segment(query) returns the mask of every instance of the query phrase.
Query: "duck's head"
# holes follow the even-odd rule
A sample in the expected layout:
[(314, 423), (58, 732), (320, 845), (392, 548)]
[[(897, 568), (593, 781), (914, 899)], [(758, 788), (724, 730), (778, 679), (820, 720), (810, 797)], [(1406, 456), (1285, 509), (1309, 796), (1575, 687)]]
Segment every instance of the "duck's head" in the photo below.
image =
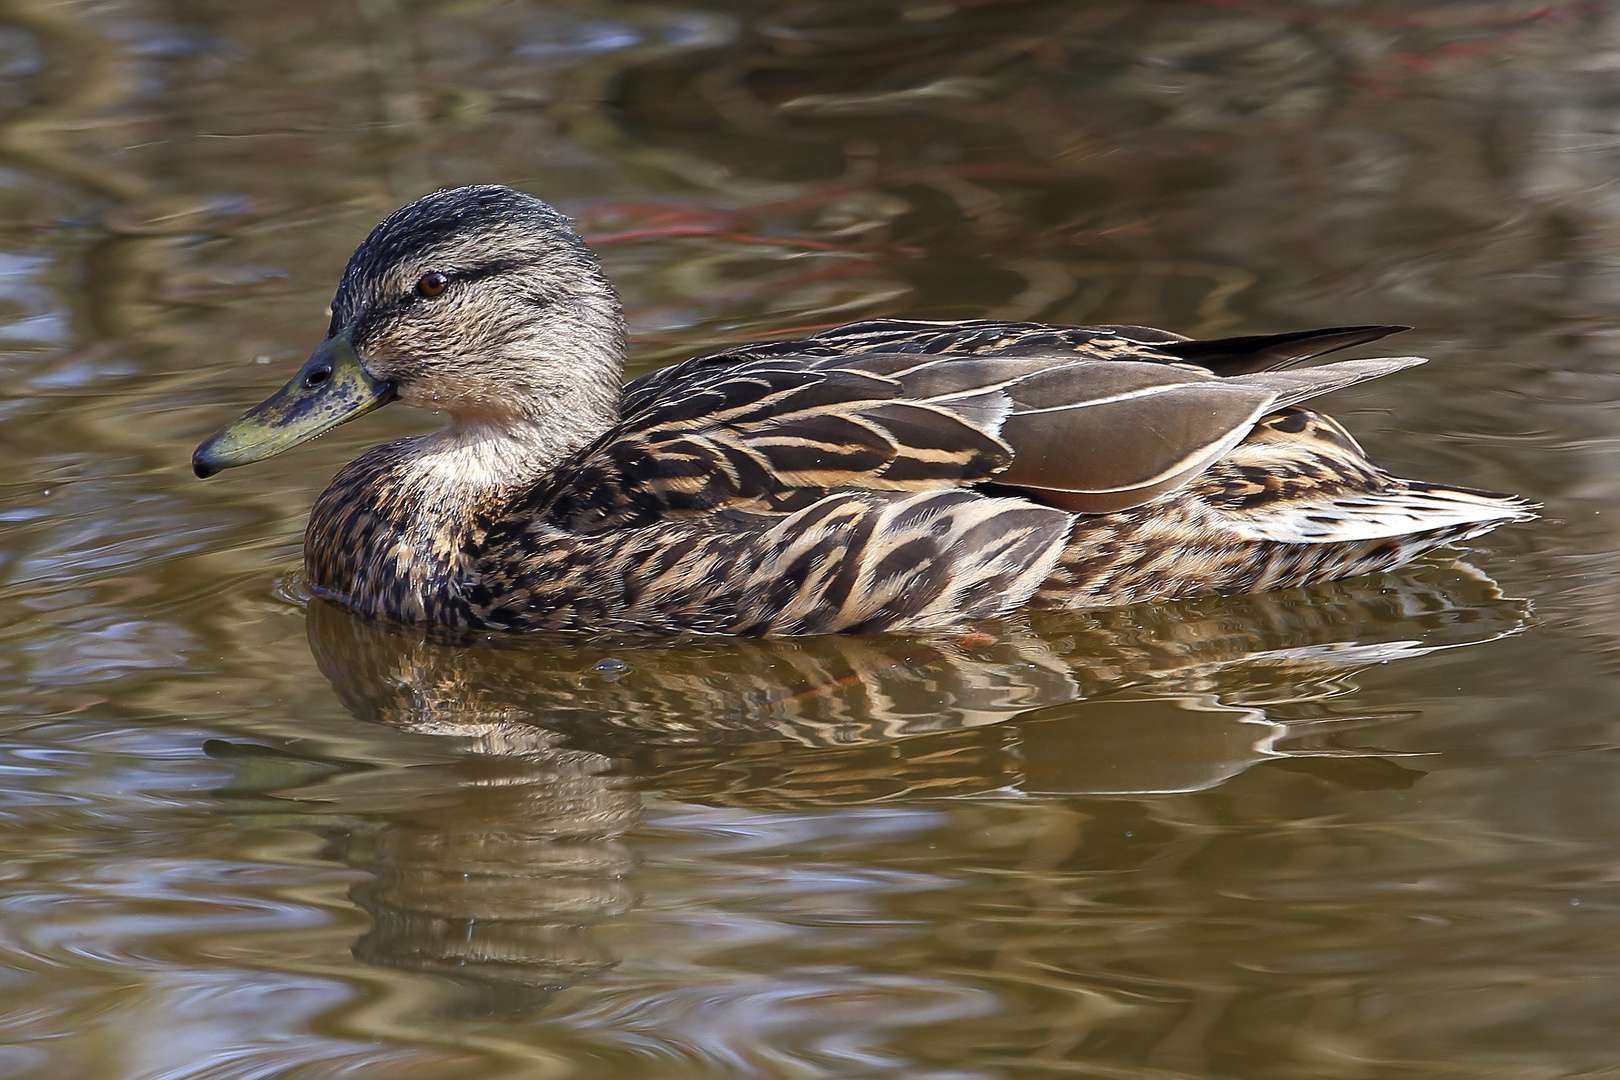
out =
[(392, 401), (450, 413), (454, 422), (473, 423), (530, 437), (562, 453), (595, 435), (616, 416), (626, 335), (619, 302), (596, 260), (564, 216), (534, 197), (500, 186), (475, 186), (435, 192), (399, 210), (376, 227), (350, 258), (332, 305), (332, 318), (326, 339), (280, 391), (202, 443), (192, 458), (198, 476), (268, 458)]

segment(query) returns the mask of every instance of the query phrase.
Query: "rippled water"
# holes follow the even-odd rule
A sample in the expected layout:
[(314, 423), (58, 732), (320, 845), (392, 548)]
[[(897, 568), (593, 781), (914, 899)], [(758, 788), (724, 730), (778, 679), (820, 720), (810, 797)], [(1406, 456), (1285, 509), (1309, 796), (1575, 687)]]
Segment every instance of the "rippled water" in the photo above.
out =
[[(0, 879), (0, 1076), (52, 1078), (578, 1077), (985, 1078), (1543, 1078), (1620, 1076), (1620, 602), (1616, 598), (1620, 368), (1620, 13), (1608, 2), (1301, 0), (804, 0), (746, 3), (14, 0), (0, 7)], [(760, 642), (437, 641), (304, 604), (296, 572), (304, 513), (333, 470), (361, 448), (433, 422), (391, 409), (269, 463), (203, 484), (186, 467), (195, 441), (278, 384), (321, 336), (336, 275), (353, 244), (387, 211), (435, 185), (507, 181), (576, 216), (627, 297), (639, 370), (721, 344), (880, 314), (1147, 323), (1200, 334), (1398, 320), (1431, 366), (1340, 395), (1333, 409), (1395, 472), (1532, 495), (1548, 513), (1397, 573), (1270, 595), (1016, 620), (969, 637)]]

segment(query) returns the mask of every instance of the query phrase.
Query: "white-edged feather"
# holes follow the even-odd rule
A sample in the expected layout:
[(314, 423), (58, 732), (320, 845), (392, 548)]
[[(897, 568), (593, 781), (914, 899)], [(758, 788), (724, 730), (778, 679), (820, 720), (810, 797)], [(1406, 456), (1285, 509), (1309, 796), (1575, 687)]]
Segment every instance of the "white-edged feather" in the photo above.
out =
[(1242, 540), (1308, 544), (1373, 540), (1468, 525), (1479, 526), (1455, 538), (1461, 540), (1509, 521), (1533, 519), (1534, 504), (1516, 497), (1415, 483), (1399, 482), (1388, 491), (1272, 505), (1263, 516), (1226, 512), (1221, 515), (1234, 536)]

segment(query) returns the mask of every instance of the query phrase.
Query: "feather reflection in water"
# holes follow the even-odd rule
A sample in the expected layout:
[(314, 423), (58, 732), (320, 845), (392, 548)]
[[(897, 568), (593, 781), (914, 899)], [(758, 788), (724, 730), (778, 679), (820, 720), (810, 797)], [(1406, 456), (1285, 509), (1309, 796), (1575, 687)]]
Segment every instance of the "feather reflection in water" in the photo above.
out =
[(688, 802), (797, 810), (939, 797), (1002, 794), (1160, 797), (1210, 788), (1264, 761), (1358, 788), (1405, 786), (1422, 776), (1377, 754), (1310, 739), (1316, 724), (1338, 731), (1358, 720), (1341, 709), (1314, 720), (1310, 710), (1350, 689), (1346, 677), (1367, 665), (1500, 638), (1526, 626), (1529, 611), (1468, 567), (1426, 565), (1397, 573), (1276, 593), (1043, 617), (959, 638), (827, 637), (766, 642), (735, 639), (669, 641), (479, 638), (368, 623), (317, 602), (309, 611), (310, 643), (320, 667), (356, 718), (453, 740), (465, 757), (441, 770), (429, 809), (391, 815), (380, 830), (354, 830), (342, 855), (376, 876), (352, 894), (375, 920), (355, 952), (370, 963), (445, 975), (482, 990), (485, 1007), (520, 1011), (614, 963), (589, 930), (635, 903), (624, 877), (636, 860), (625, 834), (641, 820), (641, 788)]

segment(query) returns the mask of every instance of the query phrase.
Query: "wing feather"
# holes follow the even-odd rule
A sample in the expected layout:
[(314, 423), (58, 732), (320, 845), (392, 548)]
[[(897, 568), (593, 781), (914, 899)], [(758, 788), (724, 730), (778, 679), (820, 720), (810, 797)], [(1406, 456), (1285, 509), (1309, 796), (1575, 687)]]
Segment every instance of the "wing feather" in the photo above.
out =
[(998, 477), (998, 482), (1040, 491), (1048, 500), (1081, 513), (1105, 513), (1136, 506), (1182, 485), (1240, 442), (1262, 416), (1277, 409), (1423, 362), (1419, 357), (1341, 362), (1312, 369), (1264, 372), (1226, 378), (1203, 377), (1158, 365), (1115, 362), (1104, 365), (1079, 363), (1050, 368), (1008, 389), (1016, 404), (998, 433), (1014, 450), (1014, 463)]
[[(971, 487), (988, 481), (1024, 489), (1071, 512), (1103, 513), (1138, 505), (1185, 483), (1233, 447), (1270, 411), (1421, 362), (1414, 358), (1348, 361), (1303, 370), (1265, 371), (1227, 377), (1161, 360), (1093, 359), (1073, 350), (1054, 353), (853, 352), (834, 355), (773, 354), (729, 365), (689, 362), (628, 390), (622, 423), (583, 453), (565, 489), (549, 495), (551, 519), (576, 530), (593, 531), (725, 508), (792, 510), (835, 490), (914, 491)], [(975, 331), (981, 338), (1006, 329), (995, 323)]]

